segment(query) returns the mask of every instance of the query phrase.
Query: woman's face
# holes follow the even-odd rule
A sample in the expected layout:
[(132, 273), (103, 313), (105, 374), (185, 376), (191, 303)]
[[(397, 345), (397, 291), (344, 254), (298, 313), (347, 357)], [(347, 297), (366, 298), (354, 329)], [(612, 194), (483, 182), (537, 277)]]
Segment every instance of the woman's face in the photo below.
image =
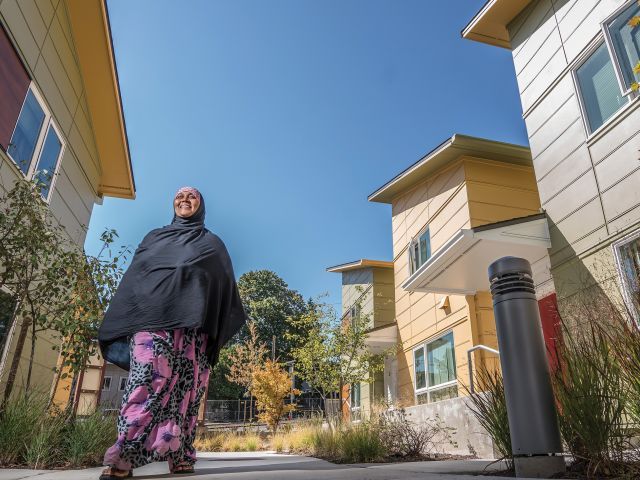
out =
[(200, 198), (191, 192), (186, 191), (184, 192), (179, 192), (176, 196), (174, 200), (174, 206), (175, 214), (180, 217), (185, 218), (191, 217), (197, 211), (200, 206)]

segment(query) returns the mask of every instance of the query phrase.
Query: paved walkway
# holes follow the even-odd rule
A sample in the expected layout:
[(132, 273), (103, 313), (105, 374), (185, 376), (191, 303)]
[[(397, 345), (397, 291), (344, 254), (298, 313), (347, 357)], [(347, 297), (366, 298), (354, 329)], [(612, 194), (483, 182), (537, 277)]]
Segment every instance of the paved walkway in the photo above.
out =
[[(254, 480), (258, 478), (262, 480), (416, 480), (470, 480), (480, 473), (491, 462), (479, 460), (378, 464), (336, 465), (325, 461), (307, 457), (259, 452), (245, 453), (207, 453), (199, 454), (195, 473), (191, 475), (169, 475), (166, 463), (156, 463), (134, 470), (134, 479), (149, 480), (156, 479), (179, 478), (186, 480)], [(0, 469), (0, 480), (93, 480), (99, 478), (101, 467), (83, 470), (59, 471)], [(505, 477), (484, 476), (479, 479), (496, 479)], [(490, 468), (500, 468), (498, 465)]]

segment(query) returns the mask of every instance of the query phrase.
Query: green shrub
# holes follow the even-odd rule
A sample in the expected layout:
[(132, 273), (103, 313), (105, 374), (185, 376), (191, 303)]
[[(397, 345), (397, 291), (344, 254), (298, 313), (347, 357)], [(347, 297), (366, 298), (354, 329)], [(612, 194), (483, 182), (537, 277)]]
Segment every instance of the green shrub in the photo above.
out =
[(366, 463), (379, 461), (383, 461), (386, 456), (386, 450), (378, 428), (370, 423), (364, 422), (345, 429), (339, 433), (338, 442), (337, 442), (340, 454), (337, 460), (341, 463)]
[(33, 426), (32, 436), (25, 445), (24, 458), (24, 463), (31, 468), (37, 469), (42, 468), (47, 468), (53, 465), (59, 464), (63, 459), (65, 454), (63, 445), (65, 434), (66, 420), (63, 415), (54, 415), (38, 422), (38, 424)]
[(65, 455), (65, 460), (73, 467), (77, 467), (101, 464), (102, 458), (105, 452), (114, 442), (117, 436), (116, 419), (115, 415), (103, 415), (99, 410), (94, 413), (84, 418), (78, 418), (74, 421), (69, 423), (69, 427), (66, 432), (66, 439), (64, 443)]
[(592, 323), (585, 323), (578, 329), (566, 330), (558, 368), (553, 375), (554, 389), (559, 412), (559, 424), (563, 439), (578, 464), (582, 464), (587, 476), (596, 476), (617, 471), (624, 464), (624, 452), (628, 446), (628, 429), (625, 423), (625, 412), (628, 396), (627, 388), (624, 381), (621, 367), (612, 348), (611, 332)]
[(492, 439), (495, 449), (502, 459), (505, 460), (509, 469), (513, 469), (513, 456), (503, 381), (501, 371), (481, 368), (476, 373), (479, 393), (471, 393), (466, 386), (463, 386), (469, 397), (468, 406), (476, 418)]
[(0, 465), (6, 466), (23, 463), (29, 445), (39, 430), (46, 412), (47, 400), (45, 395), (32, 393), (14, 397), (5, 404), (4, 409), (0, 414)]

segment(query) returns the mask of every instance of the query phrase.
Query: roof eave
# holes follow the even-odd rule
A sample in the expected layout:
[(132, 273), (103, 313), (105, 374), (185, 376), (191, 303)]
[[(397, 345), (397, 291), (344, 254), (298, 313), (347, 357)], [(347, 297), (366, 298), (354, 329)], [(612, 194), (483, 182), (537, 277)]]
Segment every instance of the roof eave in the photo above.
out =
[(451, 138), (447, 139), (384, 185), (368, 196), (368, 201), (382, 203), (391, 203), (396, 196), (423, 179), (428, 177), (452, 162), (464, 156), (472, 156), (528, 166), (532, 165), (531, 153), (528, 147), (459, 134), (454, 134)]
[(333, 266), (326, 269), (327, 272), (336, 273), (341, 273), (347, 271), (365, 268), (393, 268), (393, 262), (389, 261), (375, 260), (365, 259), (361, 259), (356, 261), (346, 263)]
[(512, 49), (511, 40), (506, 26), (533, 0), (488, 0), (481, 9), (470, 21), (461, 33), (462, 38), (508, 49)]
[(101, 168), (101, 175), (97, 194), (130, 199), (135, 198), (135, 185), (117, 72), (113, 48), (107, 8), (105, 0), (65, 0), (66, 6), (83, 79), (84, 87)]

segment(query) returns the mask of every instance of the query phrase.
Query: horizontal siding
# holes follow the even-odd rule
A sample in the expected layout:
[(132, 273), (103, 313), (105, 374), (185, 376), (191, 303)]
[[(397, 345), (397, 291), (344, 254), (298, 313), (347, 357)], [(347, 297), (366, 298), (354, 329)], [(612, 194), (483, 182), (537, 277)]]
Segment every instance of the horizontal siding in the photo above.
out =
[(533, 168), (504, 164), (505, 163), (470, 159), (465, 161), (466, 185), (471, 221), (471, 226), (477, 226), (518, 217), (539, 213), (540, 209), (540, 204)]
[[(86, 105), (79, 105), (84, 102), (83, 83), (74, 48), (64, 2), (53, 3), (48, 0), (37, 1), (31, 0), (4, 0), (0, 5), (0, 16), (14, 39), (18, 50), (22, 56), (56, 123), (60, 127), (65, 144), (65, 148), (50, 203), (53, 214), (65, 228), (75, 243), (83, 244), (92, 209), (97, 199), (97, 188), (101, 175), (92, 130), (86, 112)], [(6, 167), (10, 170), (14, 167), (7, 162)], [(2, 186), (10, 185), (3, 179)]]
[[(90, 217), (95, 203), (98, 199), (96, 191), (100, 182), (101, 171), (92, 128), (85, 99), (83, 80), (76, 55), (64, 1), (36, 0), (1, 0), (0, 5), (0, 19), (14, 42), (17, 50), (62, 135), (65, 145), (58, 172), (51, 195), (50, 208), (53, 215), (64, 228), (70, 239), (79, 246), (84, 244)], [(34, 384), (46, 391), (50, 387), (57, 355), (51, 348), (57, 340), (44, 332), (38, 339), (34, 372)], [(22, 174), (4, 152), (0, 152), (0, 194), (6, 192)], [(25, 376), (29, 348), (25, 348), (18, 376), (20, 380)], [(15, 347), (15, 338), (10, 348)]]
[(568, 12), (559, 22), (560, 33), (563, 39), (566, 54), (568, 62), (572, 62), (582, 51), (587, 44), (600, 32), (600, 24), (627, 0), (580, 0), (579, 4), (568, 10)]

